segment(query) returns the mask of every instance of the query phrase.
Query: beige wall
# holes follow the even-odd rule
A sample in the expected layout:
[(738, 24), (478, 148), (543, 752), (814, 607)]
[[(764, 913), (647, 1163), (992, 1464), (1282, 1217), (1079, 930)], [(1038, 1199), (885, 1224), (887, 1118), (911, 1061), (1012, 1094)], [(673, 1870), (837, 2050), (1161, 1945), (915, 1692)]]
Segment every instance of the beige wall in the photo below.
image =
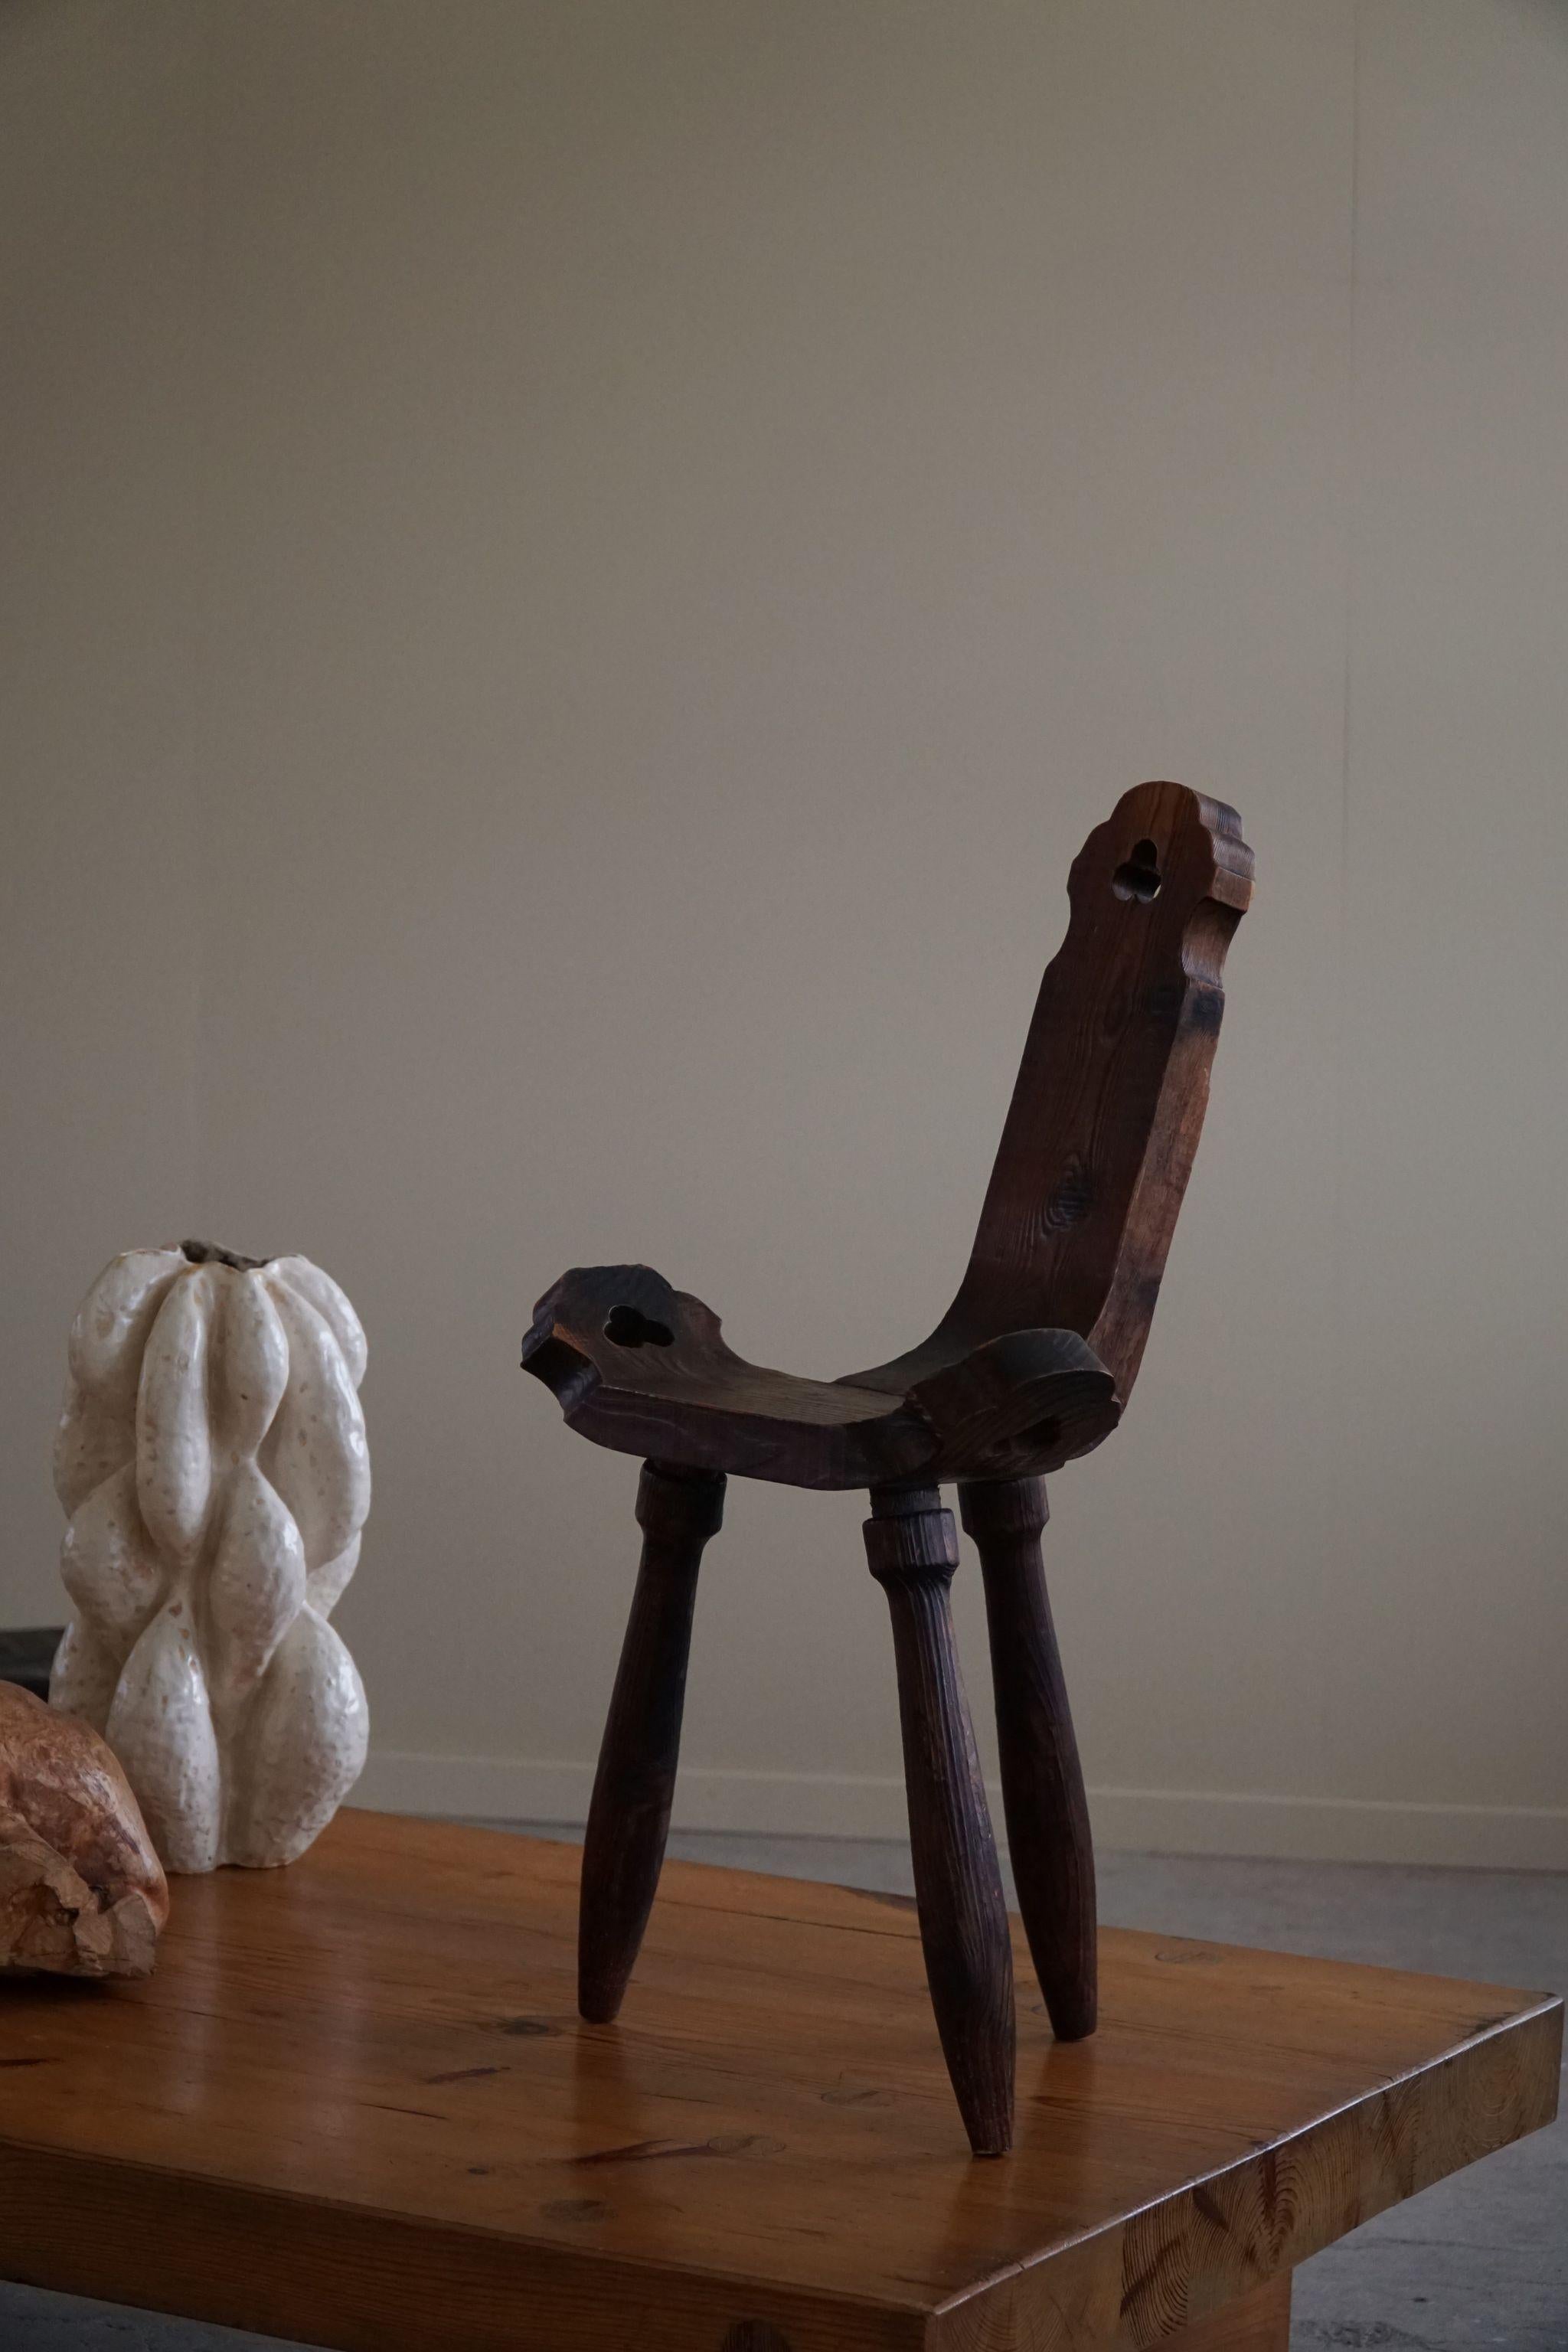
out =
[[(573, 1440), (515, 1360), (531, 1298), (568, 1262), (642, 1255), (718, 1304), (741, 1349), (825, 1374), (901, 1346), (935, 1318), (962, 1262), (1072, 849), (1128, 782), (1173, 773), (1239, 804), (1262, 879), (1236, 950), (1212, 1115), (1134, 1408), (1111, 1445), (1054, 1482), (1054, 1583), (1101, 1833), (1148, 1843), (1568, 1863), (1563, 1447), (1568, 490), (1568, 8), (1517, 0), (14, 0), (0, 18), (7, 1160), (4, 1618), (52, 1615), (57, 1518), (45, 1466), (66, 1321), (114, 1248), (185, 1232), (320, 1257), (367, 1321), (376, 1508), (342, 1622), (372, 1690), (377, 1799), (553, 1818), (580, 1814), (630, 1582), (635, 1465)], [(688, 1719), (687, 1819), (761, 1827), (894, 1827), (899, 1748), (882, 1601), (862, 1567), (858, 1503), (742, 1487), (705, 1574)], [(984, 1654), (973, 1570), (959, 1612), (981, 1711)]]

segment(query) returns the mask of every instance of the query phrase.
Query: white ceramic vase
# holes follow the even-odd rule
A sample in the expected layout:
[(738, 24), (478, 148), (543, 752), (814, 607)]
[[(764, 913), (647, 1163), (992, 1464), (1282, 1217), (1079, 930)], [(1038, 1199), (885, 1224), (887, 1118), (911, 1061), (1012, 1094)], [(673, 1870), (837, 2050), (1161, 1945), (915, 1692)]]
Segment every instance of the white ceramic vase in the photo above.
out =
[(123, 1254), (109, 1264), (86, 1297), (70, 1332), (69, 1375), (55, 1453), (55, 1486), (68, 1517), (60, 1566), (74, 1613), (54, 1663), (50, 1701), (101, 1730), (124, 1768), (166, 1869), (198, 1874), (227, 1863), (263, 1866), (289, 1863), (309, 1847), (352, 1787), (363, 1764), (369, 1723), (363, 1689), (351, 1655), (327, 1619), (355, 1567), (370, 1497), (370, 1465), (358, 1393), (367, 1352), (360, 1321), (338, 1285), (301, 1256), (257, 1262), (190, 1243)]

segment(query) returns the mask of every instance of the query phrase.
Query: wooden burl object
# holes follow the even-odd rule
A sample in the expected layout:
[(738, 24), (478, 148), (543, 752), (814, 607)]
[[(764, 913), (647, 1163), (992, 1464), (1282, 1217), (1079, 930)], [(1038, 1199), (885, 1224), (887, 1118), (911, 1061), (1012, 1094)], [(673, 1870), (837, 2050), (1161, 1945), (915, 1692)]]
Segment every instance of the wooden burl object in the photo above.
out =
[(1222, 1011), (1225, 950), (1250, 897), (1254, 864), (1233, 810), (1173, 782), (1149, 782), (1127, 793), (1073, 863), (1067, 939), (1045, 974), (969, 1263), (953, 1303), (929, 1339), (891, 1361), (825, 1383), (747, 1363), (725, 1345), (715, 1312), (643, 1265), (570, 1270), (540, 1300), (521, 1360), (558, 1398), (570, 1426), (600, 1444), (643, 1455), (643, 1560), (593, 1799), (581, 1885), (582, 2014), (599, 2022), (616, 2016), (650, 1914), (669, 1820), (699, 1555), (719, 1525), (725, 1478), (732, 1474), (815, 1489), (868, 1489), (868, 1557), (890, 1608), (921, 1928), (939, 2035), (973, 2149), (994, 2156), (1012, 2144), (1014, 1991), (1003, 1891), (947, 1603), (958, 1542), (940, 1486), (952, 1480), (981, 1557), (994, 1674), (1004, 1797), (1021, 1914), (1055, 2033), (1064, 2041), (1090, 2033), (1096, 2019), (1094, 1870), (1083, 1785), (1040, 1558), (1046, 1475), (1099, 1444), (1118, 1422), (1135, 1380), (1204, 1116)]
[(100, 1978), (145, 1976), (153, 1965), (157, 1937), (169, 1912), (166, 1880), (125, 1774), (105, 1742), (86, 1722), (56, 1711), (18, 1685), (0, 1682), (0, 1971), (45, 1972)]

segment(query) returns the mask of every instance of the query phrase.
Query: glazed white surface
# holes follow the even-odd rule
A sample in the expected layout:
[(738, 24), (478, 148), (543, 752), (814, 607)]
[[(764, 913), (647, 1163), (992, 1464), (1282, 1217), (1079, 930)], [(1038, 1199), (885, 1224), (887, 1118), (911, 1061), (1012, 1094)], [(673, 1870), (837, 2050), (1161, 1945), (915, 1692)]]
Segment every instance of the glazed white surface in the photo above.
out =
[(91, 1287), (71, 1328), (68, 1381), (55, 1450), (55, 1486), (68, 1516), (60, 1568), (74, 1612), (54, 1663), (50, 1701), (103, 1731), (125, 1769), (166, 1869), (189, 1874), (232, 1863), (264, 1866), (289, 1862), (308, 1847), (355, 1782), (366, 1755), (369, 1711), (354, 1663), (327, 1618), (356, 1567), (372, 1482), (359, 1391), (366, 1357), (363, 1331), (344, 1293), (313, 1264), (296, 1255), (242, 1268), (167, 1249), (132, 1250), (112, 1260)]

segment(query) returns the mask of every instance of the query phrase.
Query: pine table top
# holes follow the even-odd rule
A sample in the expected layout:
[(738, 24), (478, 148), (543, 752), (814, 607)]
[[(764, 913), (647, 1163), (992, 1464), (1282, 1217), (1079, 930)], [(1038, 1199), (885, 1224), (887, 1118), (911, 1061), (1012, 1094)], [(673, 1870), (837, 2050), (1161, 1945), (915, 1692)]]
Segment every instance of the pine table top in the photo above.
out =
[(921, 2346), (931, 2352), (1134, 2352), (1213, 2317), (1391, 2203), (1549, 2121), (1555, 2111), (1563, 2004), (1545, 1996), (1115, 1930), (1102, 1935), (1100, 2032), (1078, 2045), (1053, 2044), (1019, 1933), (1018, 2145), (1006, 2159), (971, 2159), (935, 2037), (912, 1905), (889, 1896), (670, 1863), (620, 2022), (586, 2027), (574, 2012), (575, 1847), (350, 1810), (289, 1869), (178, 1880), (155, 1976), (143, 1985), (97, 1987), (33, 1978), (0, 1982), (0, 2275), (362, 2352), (843, 2352)]

